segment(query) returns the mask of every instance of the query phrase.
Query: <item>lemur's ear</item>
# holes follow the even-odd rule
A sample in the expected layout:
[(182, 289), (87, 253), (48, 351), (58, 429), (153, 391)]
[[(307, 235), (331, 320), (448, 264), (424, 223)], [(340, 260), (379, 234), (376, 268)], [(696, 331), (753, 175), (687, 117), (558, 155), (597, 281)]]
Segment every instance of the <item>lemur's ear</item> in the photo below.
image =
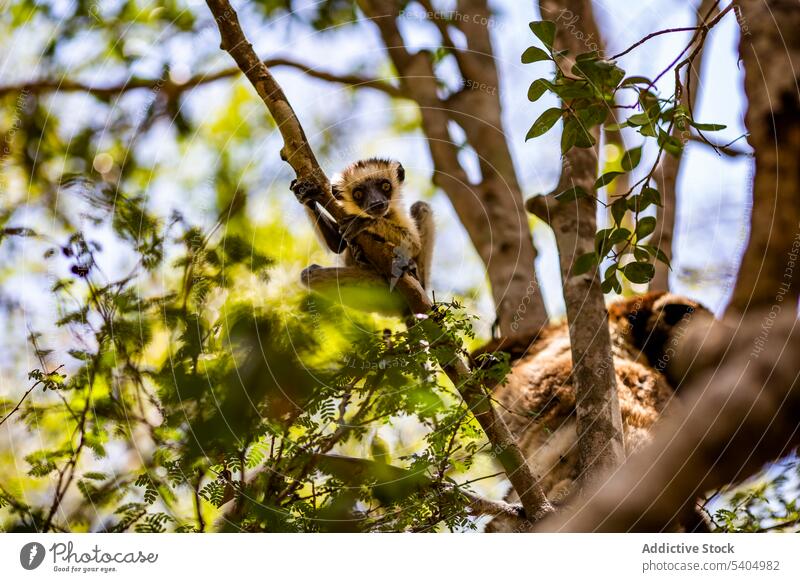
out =
[(672, 326), (676, 325), (686, 316), (694, 312), (696, 307), (682, 303), (669, 303), (663, 307), (662, 316), (667, 325)]
[(405, 170), (402, 164), (398, 162), (397, 163), (397, 177), (399, 182), (401, 183), (404, 181), (405, 177)]
[(334, 198), (338, 200), (342, 200), (342, 193), (341, 189), (337, 186), (336, 185), (332, 185), (331, 187), (331, 191)]

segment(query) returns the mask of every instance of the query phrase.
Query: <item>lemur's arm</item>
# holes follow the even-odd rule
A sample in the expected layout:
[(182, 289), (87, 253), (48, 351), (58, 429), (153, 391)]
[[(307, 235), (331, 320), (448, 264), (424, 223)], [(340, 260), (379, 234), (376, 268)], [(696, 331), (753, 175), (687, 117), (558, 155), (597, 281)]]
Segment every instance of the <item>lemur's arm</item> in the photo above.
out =
[(347, 248), (347, 244), (344, 238), (340, 233), (339, 225), (333, 219), (323, 212), (317, 202), (312, 201), (306, 205), (306, 209), (312, 222), (315, 226), (316, 230), (331, 250), (340, 255)]
[(347, 248), (347, 244), (340, 232), (339, 225), (331, 217), (324, 213), (318, 201), (320, 197), (320, 193), (316, 186), (305, 182), (294, 180), (290, 186), (297, 199), (304, 205), (311, 221), (317, 232), (331, 250), (339, 255)]

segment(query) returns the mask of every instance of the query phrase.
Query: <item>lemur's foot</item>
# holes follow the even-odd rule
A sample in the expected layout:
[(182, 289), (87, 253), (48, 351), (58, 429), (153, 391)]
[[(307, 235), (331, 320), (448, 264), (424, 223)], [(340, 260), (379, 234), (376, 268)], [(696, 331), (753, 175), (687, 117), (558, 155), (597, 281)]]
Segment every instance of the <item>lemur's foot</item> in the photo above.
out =
[(319, 265), (313, 264), (303, 270), (300, 277), (301, 281), (304, 285), (308, 286), (310, 278), (313, 272), (323, 268)]
[(304, 205), (308, 205), (314, 202), (320, 202), (322, 198), (322, 192), (316, 183), (306, 180), (294, 179), (290, 185), (290, 189), (295, 195), (298, 201)]

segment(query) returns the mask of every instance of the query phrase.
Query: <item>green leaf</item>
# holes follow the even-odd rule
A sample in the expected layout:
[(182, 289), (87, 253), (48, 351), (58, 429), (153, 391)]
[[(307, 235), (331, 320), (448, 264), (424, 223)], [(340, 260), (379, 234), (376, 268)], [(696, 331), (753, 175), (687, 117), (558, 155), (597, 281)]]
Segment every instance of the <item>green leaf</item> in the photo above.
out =
[(614, 290), (617, 294), (622, 292), (622, 288), (621, 284), (618, 279), (616, 269), (613, 273), (605, 278), (601, 285), (601, 290), (605, 293), (609, 293)]
[(617, 225), (621, 225), (621, 223), (627, 211), (627, 200), (623, 197), (619, 197), (611, 206), (611, 213), (614, 220)]
[(551, 83), (545, 79), (536, 79), (530, 86), (528, 92), (528, 99), (533, 102), (537, 101), (544, 93), (544, 92), (553, 87), (552, 83)]
[(594, 185), (595, 190), (599, 189), (605, 186), (611, 182), (617, 177), (624, 174), (625, 172), (614, 171), (610, 171), (605, 173), (599, 177), (596, 181)]
[(661, 249), (656, 246), (652, 245), (641, 245), (639, 247), (644, 249), (658, 260), (667, 265), (671, 270), (671, 263), (669, 259), (665, 253)]
[(573, 117), (569, 117), (565, 123), (561, 139), (561, 150), (563, 156), (576, 144), (579, 128), (577, 123)]
[(596, 105), (592, 105), (578, 112), (578, 118), (580, 121), (584, 130), (588, 130), (597, 125), (604, 123), (609, 113), (608, 107), (604, 103)]
[(626, 171), (630, 171), (637, 167), (641, 159), (642, 151), (642, 146), (631, 148), (632, 149), (627, 150), (623, 156), (621, 163), (622, 169)]
[(605, 125), (604, 127), (606, 131), (618, 131), (626, 127), (628, 127), (628, 123), (626, 122), (622, 122), (624, 123), (614, 123)]
[(579, 186), (576, 186), (569, 189), (563, 191), (555, 196), (556, 200), (560, 202), (571, 202), (576, 200), (582, 198), (588, 197), (588, 195), (583, 187)]
[(573, 269), (573, 275), (578, 276), (587, 272), (598, 263), (598, 256), (593, 252), (589, 252), (579, 257), (575, 262)]
[(551, 21), (544, 20), (542, 21), (537, 21), (531, 22), (529, 26), (533, 33), (548, 49), (552, 49), (554, 42), (556, 31), (556, 24)]
[(649, 282), (653, 277), (655, 273), (654, 265), (644, 262), (633, 262), (622, 267), (622, 271), (625, 276), (631, 283), (642, 284)]
[(639, 209), (643, 209), (652, 204), (654, 204), (661, 207), (661, 200), (660, 193), (654, 188), (647, 186), (642, 188), (641, 194), (643, 207), (642, 205)]
[(545, 51), (537, 47), (531, 46), (524, 51), (521, 58), (523, 64), (529, 64), (533, 63), (547, 60), (551, 60), (551, 56)]
[(672, 155), (678, 157), (682, 154), (683, 148), (683, 143), (676, 137), (668, 134), (659, 128), (659, 133), (657, 141), (659, 146)]
[(602, 229), (595, 234), (595, 251), (599, 257), (605, 257), (613, 246), (610, 239), (611, 235), (614, 230), (613, 228), (609, 228), (605, 229)]
[(639, 219), (637, 223), (635, 232), (638, 240), (640, 240), (651, 234), (655, 230), (656, 224), (656, 219), (651, 216), (647, 216)]
[(596, 93), (595, 88), (588, 82), (583, 80), (563, 79), (551, 88), (562, 100), (585, 99), (590, 99), (594, 97)]
[(631, 231), (625, 228), (619, 228), (614, 230), (609, 237), (609, 244), (614, 245), (628, 240), (632, 234)]
[(626, 121), (629, 126), (638, 126), (649, 125), (652, 121), (647, 113), (641, 113), (630, 116)]
[(704, 131), (719, 131), (724, 129), (728, 126), (721, 124), (709, 124), (699, 123), (689, 118), (689, 123), (694, 127), (699, 130)]
[(526, 137), (526, 141), (535, 137), (541, 136), (554, 126), (557, 121), (562, 117), (562, 110), (559, 108), (550, 108), (541, 114), (531, 127)]
[(640, 195), (633, 196), (628, 199), (628, 208), (632, 211), (637, 213), (643, 211), (652, 204), (660, 206), (661, 204), (661, 200), (659, 192), (655, 189), (651, 187), (646, 186), (642, 188)]
[(640, 262), (644, 262), (648, 261), (650, 256), (647, 251), (640, 247), (633, 247), (633, 255), (636, 260)]
[(620, 85), (621, 87), (625, 87), (640, 84), (650, 85), (651, 83), (650, 79), (646, 77), (642, 76), (632, 76), (624, 79)]

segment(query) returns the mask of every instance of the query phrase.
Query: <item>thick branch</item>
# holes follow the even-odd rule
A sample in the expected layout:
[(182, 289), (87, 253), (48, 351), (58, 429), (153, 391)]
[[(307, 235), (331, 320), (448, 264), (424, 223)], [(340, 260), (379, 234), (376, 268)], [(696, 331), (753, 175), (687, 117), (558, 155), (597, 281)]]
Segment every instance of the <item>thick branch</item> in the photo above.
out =
[(612, 532), (642, 531), (651, 532), (674, 529), (702, 494), (715, 488), (744, 479), (770, 461), (788, 454), (800, 441), (797, 419), (800, 412), (800, 328), (794, 313), (785, 312), (775, 320), (767, 334), (763, 322), (772, 320), (769, 311), (749, 315), (738, 328), (696, 320), (685, 336), (671, 365), (675, 373), (687, 378), (682, 405), (656, 431), (653, 442), (636, 453), (600, 489), (578, 501), (570, 512), (559, 515), (540, 524), (541, 531)]
[(800, 178), (797, 161), (800, 157), (800, 89), (797, 76), (800, 69), (800, 12), (794, 4), (775, 0), (743, 0), (735, 4), (741, 9), (742, 21), (746, 26), (740, 35), (739, 52), (745, 71), (745, 88), (748, 104), (745, 120), (749, 143), (755, 153), (755, 171), (749, 241), (742, 260), (730, 307), (733, 312), (744, 312), (753, 307), (775, 305), (779, 310), (781, 304), (790, 309), (796, 308), (800, 291), (800, 268), (797, 263), (800, 252)]
[[(347, 218), (344, 212), (335, 202), (331, 193), (329, 180), (320, 167), (309, 145), (301, 125), (281, 88), (246, 39), (235, 12), (227, 0), (206, 0), (218, 24), (222, 40), (221, 47), (229, 53), (254, 86), (275, 120), (284, 140), (281, 157), (291, 165), (299, 179), (313, 183), (318, 186), (323, 195), (323, 204), (340, 224)], [(505, 424), (497, 417), (489, 399), (479, 384), (472, 380), (469, 367), (460, 356), (448, 361), (442, 356), (440, 364), (471, 410), (497, 452), (500, 461), (510, 481), (518, 493), (528, 519), (535, 520), (552, 510), (539, 485)], [(353, 242), (362, 249), (366, 258), (387, 280), (391, 277), (394, 255), (387, 245), (377, 245), (369, 235), (362, 233)], [(396, 287), (414, 313), (431, 313), (432, 303), (415, 278), (405, 273), (396, 283)]]

